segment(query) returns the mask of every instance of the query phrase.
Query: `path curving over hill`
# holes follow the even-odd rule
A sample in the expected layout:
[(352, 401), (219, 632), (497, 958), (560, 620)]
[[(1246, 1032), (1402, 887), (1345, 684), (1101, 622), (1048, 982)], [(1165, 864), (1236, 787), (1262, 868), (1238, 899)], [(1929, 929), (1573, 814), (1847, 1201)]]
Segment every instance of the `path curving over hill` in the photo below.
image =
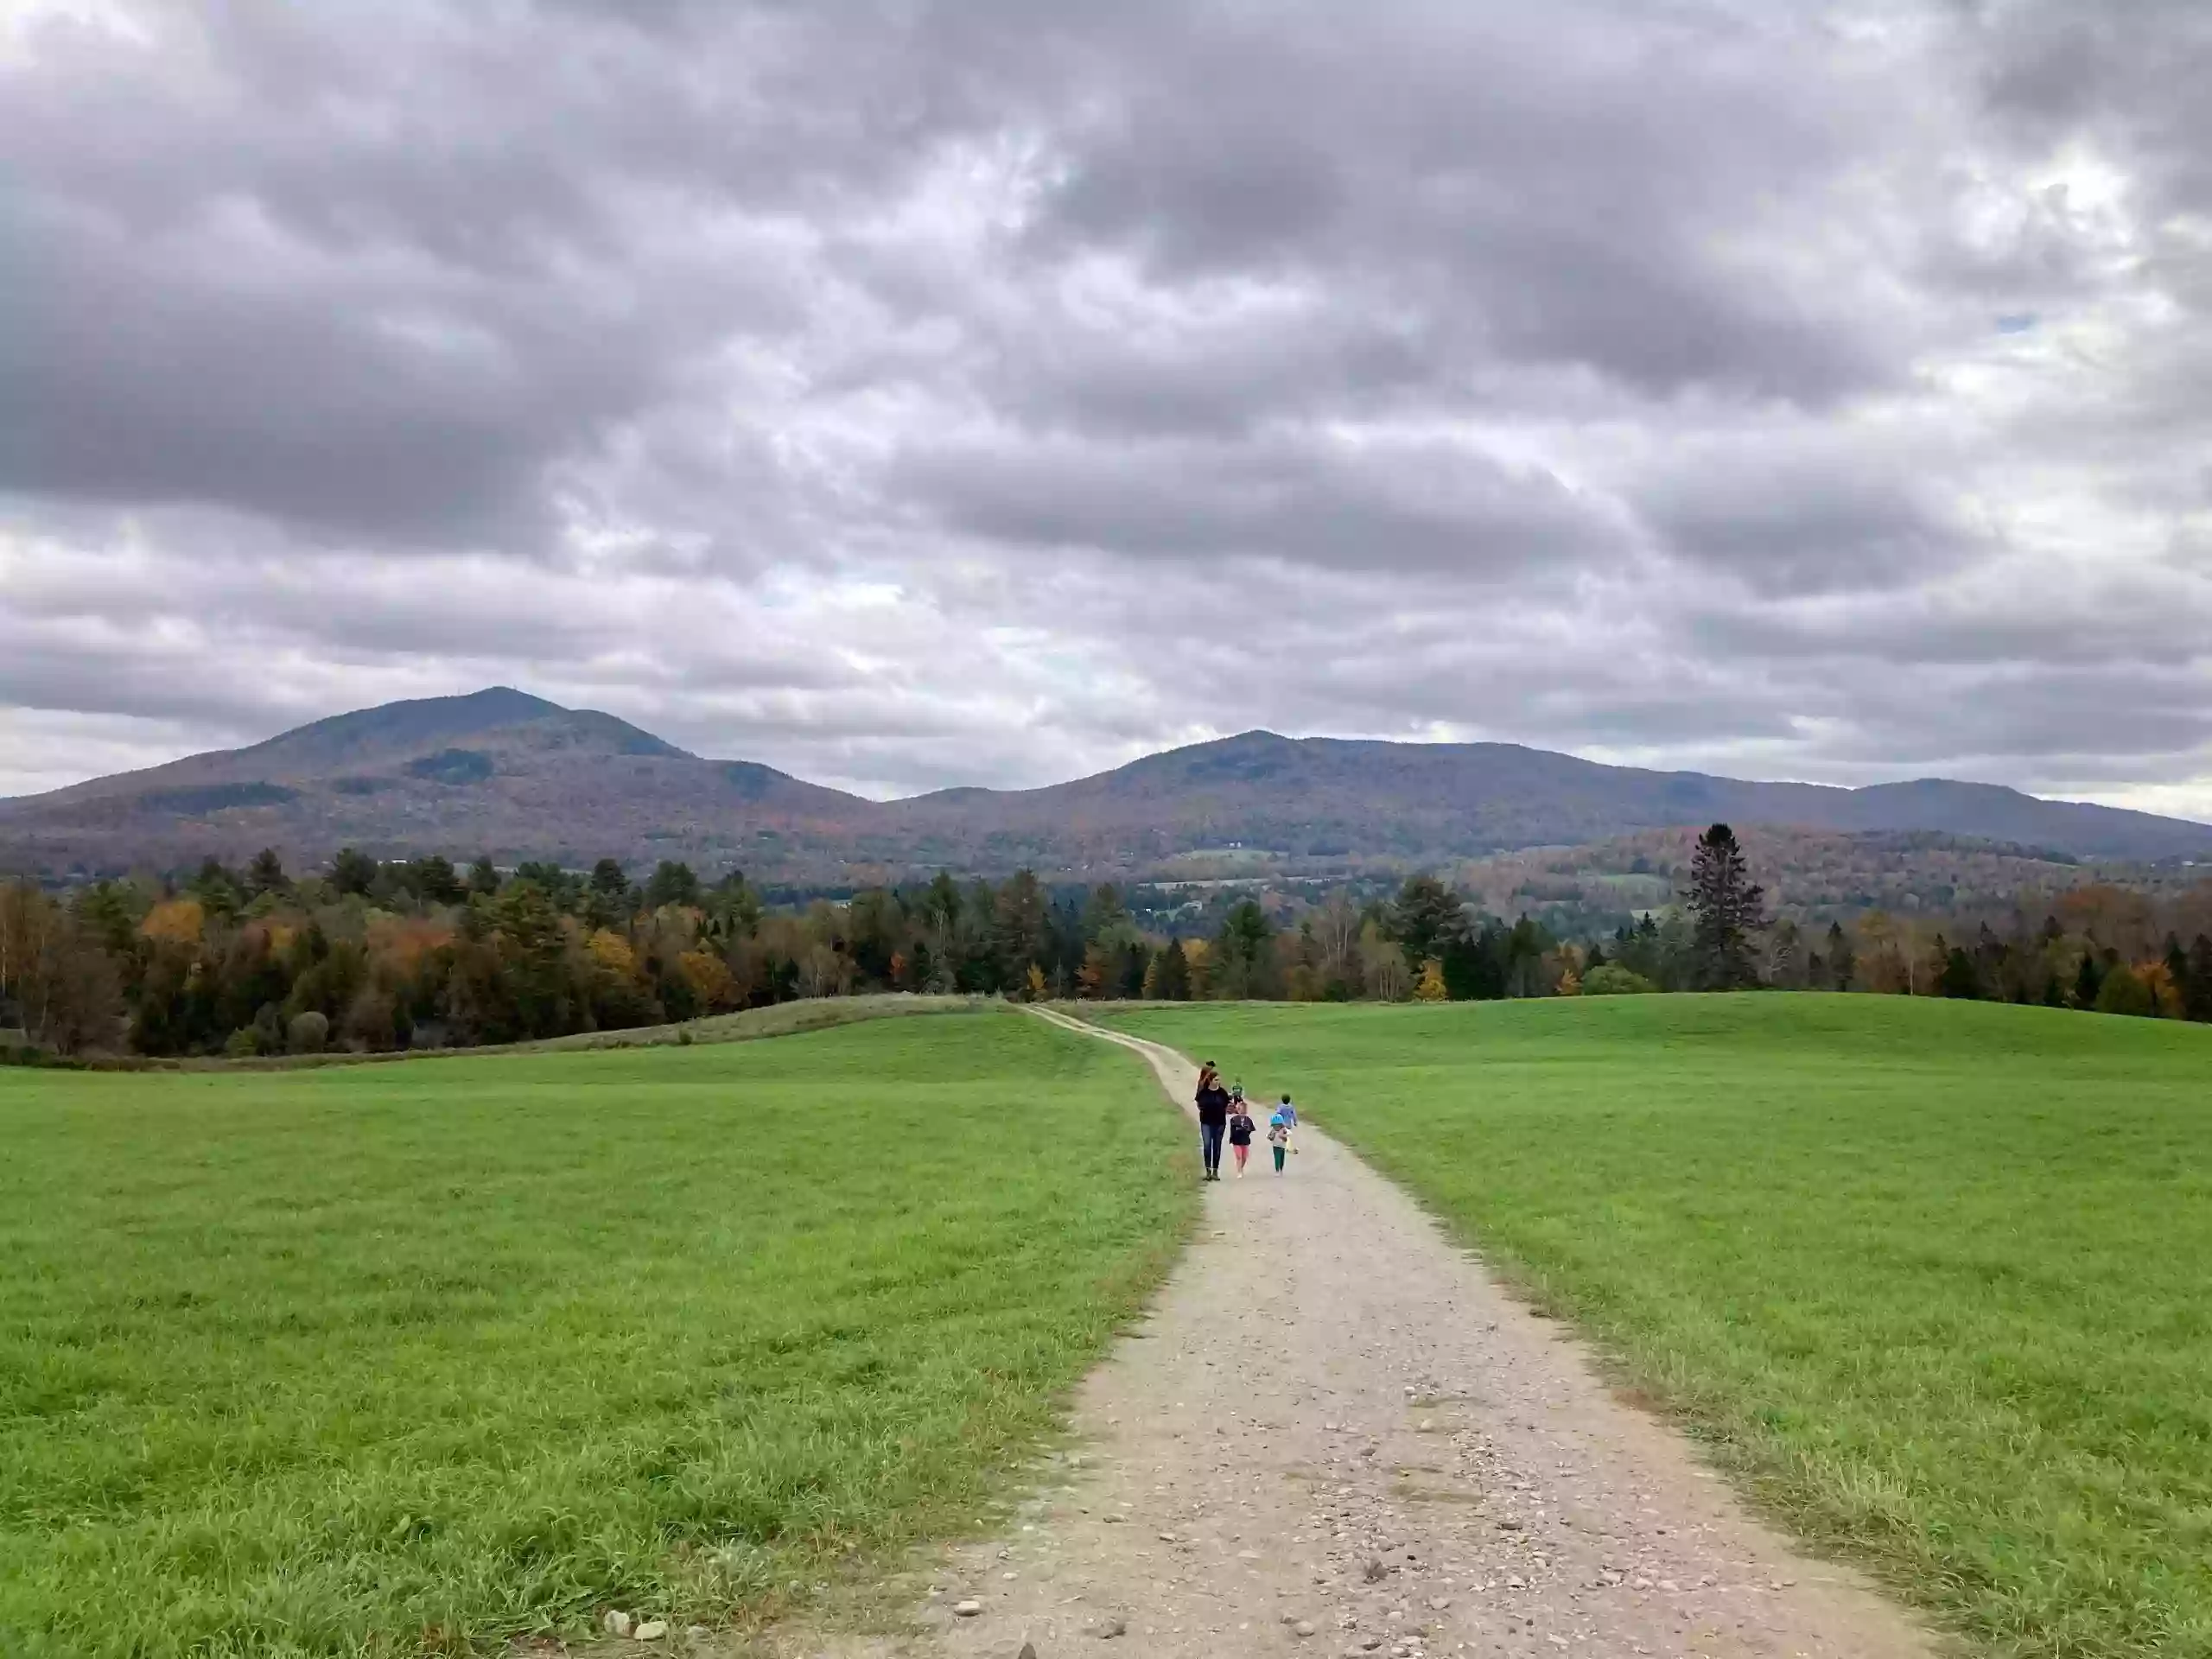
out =
[[(954, 1552), (934, 1579), (921, 1646), (950, 1656), (1007, 1659), (1027, 1640), (1042, 1659), (1071, 1654), (1173, 1659), (1231, 1655), (1391, 1656), (1707, 1656), (1711, 1659), (1878, 1659), (1940, 1650), (1909, 1618), (1845, 1570), (1807, 1559), (1743, 1509), (1672, 1430), (1612, 1396), (1573, 1340), (1511, 1300), (1398, 1190), (1310, 1127), (1287, 1175), (1274, 1177), (1258, 1147), (1250, 1174), (1210, 1187), (1199, 1236), (1149, 1316), (1083, 1387), (1074, 1417), (1086, 1449), (1070, 1459), (1069, 1477), (999, 1540)], [(1172, 1049), (1039, 1008), (1038, 1017), (1141, 1054), (1179, 1105), (1196, 1087), (1192, 1063)]]

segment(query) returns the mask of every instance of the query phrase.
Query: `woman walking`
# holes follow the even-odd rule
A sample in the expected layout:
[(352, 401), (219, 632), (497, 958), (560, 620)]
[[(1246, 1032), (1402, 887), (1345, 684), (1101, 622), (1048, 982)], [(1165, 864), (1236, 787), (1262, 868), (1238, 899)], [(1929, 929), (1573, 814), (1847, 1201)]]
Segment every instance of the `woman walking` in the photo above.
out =
[(1204, 1181), (1217, 1181), (1230, 1101), (1230, 1092), (1220, 1084), (1218, 1071), (1210, 1060), (1202, 1068), (1196, 1098), (1200, 1129)]

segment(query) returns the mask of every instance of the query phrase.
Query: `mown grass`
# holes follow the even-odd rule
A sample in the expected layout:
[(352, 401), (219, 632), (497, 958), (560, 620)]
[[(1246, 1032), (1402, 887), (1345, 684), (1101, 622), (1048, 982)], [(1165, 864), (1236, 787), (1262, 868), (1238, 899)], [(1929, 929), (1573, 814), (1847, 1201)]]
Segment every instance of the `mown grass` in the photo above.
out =
[(1683, 1420), (1756, 1495), (1815, 1542), (1859, 1558), (1993, 1654), (2090, 1659), (2212, 1653), (2212, 1029), (2037, 1009), (1866, 996), (1599, 998), (1424, 1008), (1240, 1007), (1112, 1015), (1114, 1024), (1216, 1059), (1263, 1097), (1278, 1089), (1421, 1199), (1547, 1309), (1577, 1320), (1644, 1392)]
[[(594, 1031), (503, 1045), (366, 1052), (333, 1050), (315, 1053), (246, 1058), (151, 1058), (127, 1055), (99, 1055), (68, 1062), (63, 1069), (229, 1071), (315, 1070), (337, 1065), (403, 1064), (418, 1060), (749, 1041), (886, 1018), (977, 1012), (1002, 1005), (998, 999), (979, 996), (884, 993), (847, 997), (808, 998), (663, 1025)], [(6, 1032), (0, 1032), (0, 1049), (7, 1048)]]
[(1096, 1042), (1006, 1013), (876, 1022), (766, 1043), (500, 1058), (260, 1075), (0, 1074), (0, 1654), (97, 1658), (449, 1652), (531, 1631), (579, 1631), (606, 1605), (709, 1619), (773, 1610), (788, 1580), (976, 1523), (1054, 1422), (1058, 1401), (1164, 1272), (1194, 1208), (1180, 1128), (1139, 1066)]

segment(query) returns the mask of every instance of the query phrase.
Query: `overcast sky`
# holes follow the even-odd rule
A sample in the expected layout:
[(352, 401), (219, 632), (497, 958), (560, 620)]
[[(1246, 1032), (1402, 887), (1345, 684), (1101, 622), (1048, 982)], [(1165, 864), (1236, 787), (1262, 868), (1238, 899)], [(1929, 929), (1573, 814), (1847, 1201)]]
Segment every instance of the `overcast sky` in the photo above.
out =
[(1041, 784), (1230, 731), (1512, 740), (1618, 761), (1849, 783), (1939, 773), (2212, 817), (2212, 8), (2202, 0), (1790, 5), (1783, 0), (1374, 0), (1210, 5), (1190, 0), (0, 0), (0, 794), (237, 744), (341, 709), (503, 683), (625, 715), (687, 747), (882, 795), (954, 783)]

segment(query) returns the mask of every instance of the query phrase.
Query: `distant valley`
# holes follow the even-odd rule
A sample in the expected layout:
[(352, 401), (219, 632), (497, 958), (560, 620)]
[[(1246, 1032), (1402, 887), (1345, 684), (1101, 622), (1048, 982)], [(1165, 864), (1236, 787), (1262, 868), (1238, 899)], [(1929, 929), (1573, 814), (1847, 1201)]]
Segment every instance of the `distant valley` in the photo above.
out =
[(2212, 859), (2212, 825), (2094, 805), (2047, 801), (1997, 786), (1927, 779), (1852, 790), (1616, 767), (1510, 744), (1405, 744), (1247, 734), (1149, 756), (1094, 777), (1030, 791), (958, 788), (885, 804), (809, 783), (760, 764), (699, 757), (608, 714), (567, 709), (506, 687), (461, 696), (398, 702), (315, 721), (261, 743), (0, 803), (0, 868), (60, 880), (245, 857), (271, 845), (296, 868), (351, 845), (387, 859), (427, 853), (582, 864), (607, 855), (634, 866), (681, 858), (707, 874), (740, 867), (761, 881), (829, 886), (886, 880), (942, 868), (995, 875), (1026, 865), (1046, 877), (1085, 880), (1198, 872), (1224, 855), (1286, 874), (1380, 871), (1591, 842), (1718, 820), (1831, 831), (1930, 831), (2102, 861)]

